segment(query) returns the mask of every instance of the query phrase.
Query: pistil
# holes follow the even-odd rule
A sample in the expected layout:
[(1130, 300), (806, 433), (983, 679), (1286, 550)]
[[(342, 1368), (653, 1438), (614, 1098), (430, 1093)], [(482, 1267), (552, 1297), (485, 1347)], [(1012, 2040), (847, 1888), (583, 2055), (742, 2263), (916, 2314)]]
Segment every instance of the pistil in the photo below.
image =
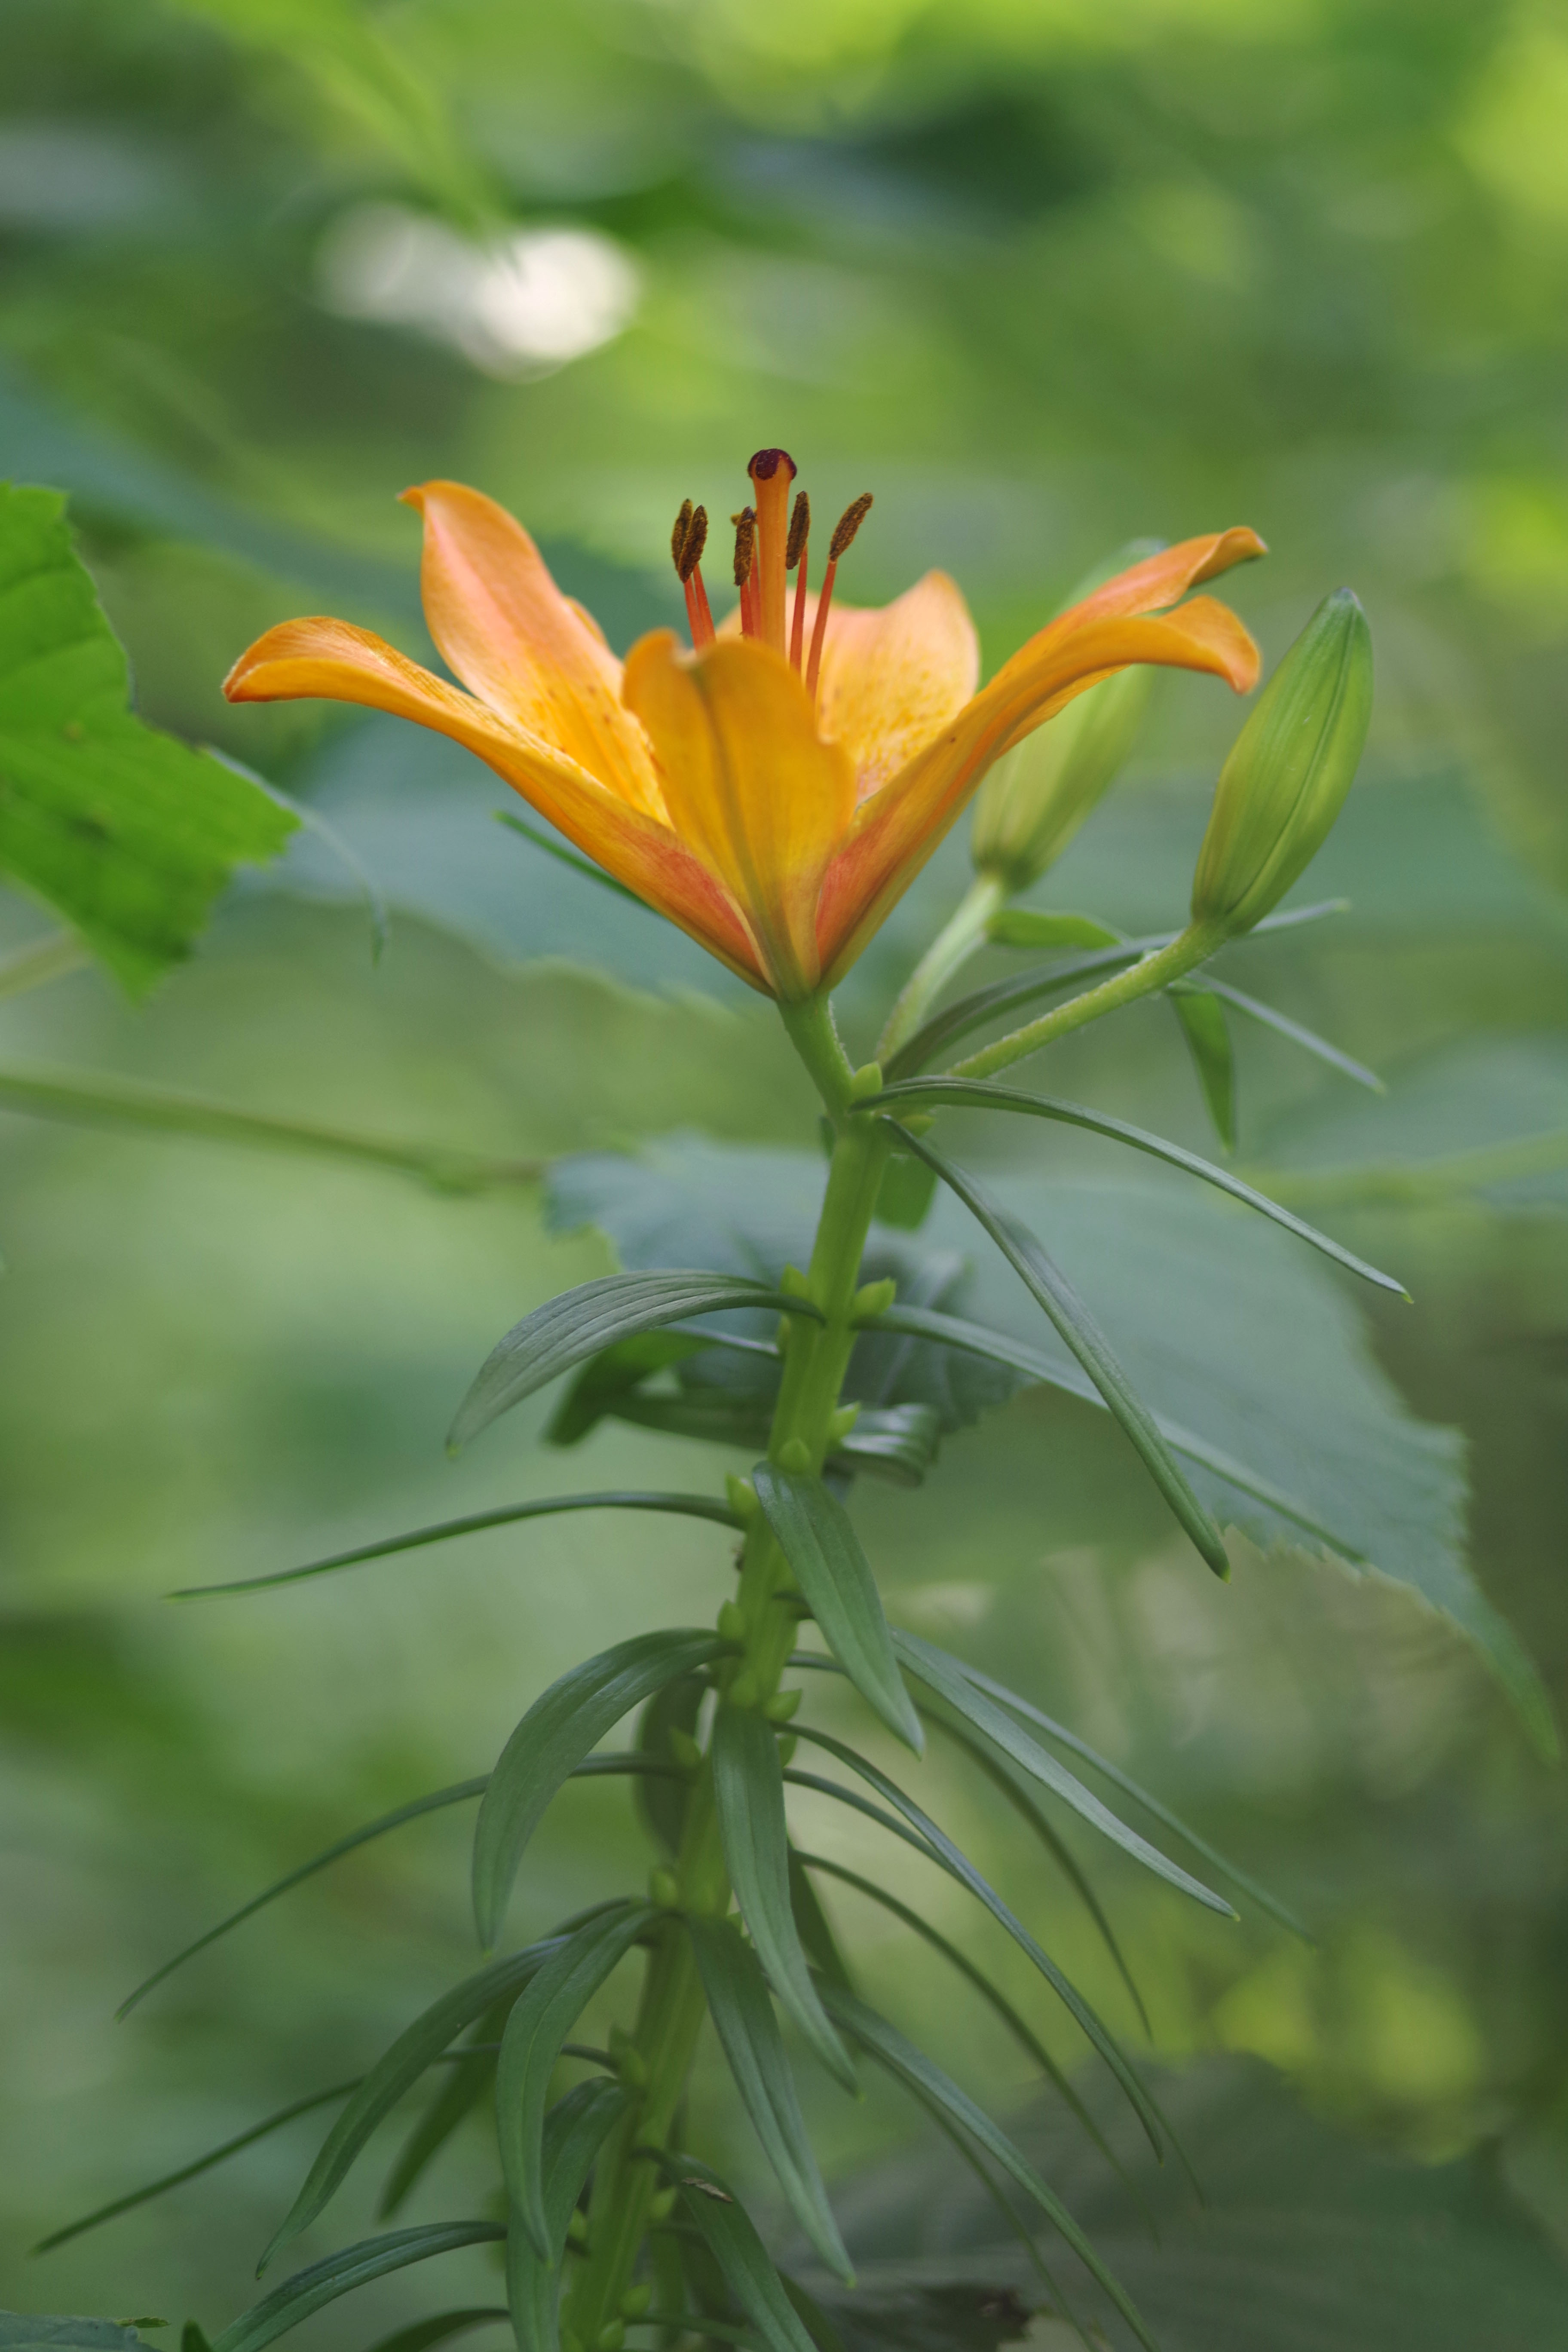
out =
[(816, 698), (828, 614), (831, 604), (838, 562), (852, 542), (874, 499), (871, 493), (863, 493), (845, 510), (832, 534), (822, 593), (817, 606), (806, 677), (807, 688)]
[(782, 654), (785, 651), (785, 585), (789, 490), (797, 470), (787, 452), (778, 448), (766, 448), (756, 452), (747, 467), (756, 497), (758, 629), (754, 632)]

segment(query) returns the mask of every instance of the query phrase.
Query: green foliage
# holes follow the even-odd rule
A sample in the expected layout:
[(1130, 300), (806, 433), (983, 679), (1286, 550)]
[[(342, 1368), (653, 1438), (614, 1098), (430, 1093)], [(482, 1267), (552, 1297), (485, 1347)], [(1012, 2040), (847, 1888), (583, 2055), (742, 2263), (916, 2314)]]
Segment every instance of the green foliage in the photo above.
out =
[(140, 995), (186, 954), (237, 866), (275, 857), (298, 824), (291, 811), (225, 767), (142, 724), (126, 707), (128, 676), (124, 655), (101, 612), (90, 578), (71, 547), (59, 493), (0, 484), (0, 871), (59, 913), (129, 992)]
[(862, 1696), (917, 1757), (924, 1751), (923, 1733), (901, 1677), (874, 1577), (847, 1511), (821, 1480), (763, 1464), (754, 1466), (751, 1480), (767, 1523), (827, 1645)]
[(506, 2232), (493, 2223), (477, 2221), (424, 2225), (389, 2233), (347, 2247), (299, 2273), (250, 2308), (213, 2340), (212, 2352), (257, 2352), (331, 2302), (386, 2273), (447, 2252), (503, 2238)]
[(559, 2343), (559, 2272), (572, 2215), (604, 2140), (625, 2109), (626, 2097), (616, 2084), (601, 2079), (579, 2084), (553, 2106), (543, 2126), (540, 2203), (546, 2243), (544, 2257), (515, 2209), (507, 2231), (507, 2272), (509, 2307), (520, 2352), (554, 2352)]

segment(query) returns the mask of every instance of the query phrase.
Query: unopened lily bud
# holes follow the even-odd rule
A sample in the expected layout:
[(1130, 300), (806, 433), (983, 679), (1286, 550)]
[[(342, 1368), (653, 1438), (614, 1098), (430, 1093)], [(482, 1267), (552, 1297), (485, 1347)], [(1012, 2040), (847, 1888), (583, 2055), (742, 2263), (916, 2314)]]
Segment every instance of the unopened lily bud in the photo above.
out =
[(1025, 891), (1058, 859), (1129, 759), (1143, 719), (1154, 674), (1147, 666), (1132, 666), (1087, 689), (1003, 760), (988, 775), (977, 797), (972, 845), (973, 862), (980, 873), (996, 877), (1010, 896)]
[[(1129, 759), (1144, 716), (1155, 673), (1147, 666), (1132, 666), (1081, 693), (992, 769), (976, 798), (971, 856), (978, 872), (996, 878), (1009, 897), (1024, 892), (1058, 858)], [(1142, 540), (1131, 542), (1078, 583), (1062, 609), (1069, 610), (1122, 570), (1159, 551), (1163, 541)]]
[(1288, 653), (1235, 742), (1221, 772), (1194, 877), (1192, 909), (1194, 924), (1221, 924), (1232, 935), (1247, 931), (1271, 910), (1305, 869), (1331, 828), (1353, 779), (1365, 741), (1372, 707), (1373, 664), (1370, 631), (1360, 602), (1349, 589), (1340, 589), (1324, 601)]

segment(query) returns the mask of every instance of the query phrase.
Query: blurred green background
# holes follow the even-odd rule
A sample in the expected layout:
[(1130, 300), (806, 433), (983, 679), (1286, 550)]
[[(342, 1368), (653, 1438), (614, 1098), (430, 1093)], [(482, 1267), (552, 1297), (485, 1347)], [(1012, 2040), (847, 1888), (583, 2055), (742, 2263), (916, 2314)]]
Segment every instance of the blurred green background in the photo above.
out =
[[(0, 1068), (74, 1065), (369, 1131), (531, 1158), (692, 1129), (734, 1141), (808, 1144), (809, 1095), (765, 1008), (489, 821), (502, 791), (463, 754), (315, 706), (229, 711), (217, 682), (263, 625), (296, 612), (336, 610), (424, 651), (410, 479), (452, 475), (511, 506), (620, 645), (673, 611), (668, 523), (682, 496), (726, 509), (759, 444), (791, 446), (821, 508), (875, 490), (850, 593), (874, 600), (934, 562), (968, 595), (989, 667), (1096, 561), (1132, 535), (1252, 523), (1275, 551), (1226, 585), (1272, 658), (1327, 589), (1349, 582), (1371, 614), (1380, 705), (1364, 775), (1322, 890), (1354, 911), (1269, 952), (1277, 1000), (1390, 1081), (1383, 1104), (1250, 1031), (1243, 1042), (1241, 1160), (1410, 1285), (1415, 1307), (1372, 1310), (1375, 1351), (1414, 1411), (1466, 1433), (1477, 1573), (1568, 1698), (1568, 24), (1551, 7), (1470, 0), (0, 0), (0, 472), (73, 492), (73, 516), (110, 615), (131, 648), (142, 714), (312, 799), (382, 878), (394, 902), (379, 961), (353, 877), (318, 839), (222, 907), (200, 954), (140, 1010), (90, 972), (0, 1003)], [(35, 2236), (368, 2060), (404, 2019), (468, 1963), (462, 1816), (424, 1822), (317, 1881), (177, 1978), (123, 2026), (114, 2003), (151, 1966), (295, 1860), (393, 1804), (484, 1768), (523, 1705), (584, 1652), (657, 1621), (707, 1619), (725, 1591), (719, 1531), (585, 1518), (500, 1534), (240, 1605), (168, 1609), (159, 1597), (429, 1518), (565, 1485), (701, 1484), (739, 1465), (698, 1446), (675, 1472), (651, 1436), (602, 1429), (564, 1470), (519, 1414), (453, 1467), (440, 1436), (473, 1368), (509, 1323), (609, 1260), (595, 1238), (547, 1234), (527, 1184), (468, 1200), (315, 1160), (0, 1118), (0, 2302), (55, 2309), (228, 2315), (313, 2140), (314, 2122), (37, 2264)], [(921, 1496), (868, 1493), (862, 1517), (904, 1622), (965, 1649), (1099, 1740), (1264, 1873), (1311, 1917), (1315, 1953), (1150, 1893), (1129, 1871), (1102, 1876), (1170, 2058), (1215, 2048), (1258, 2051), (1369, 2138), (1434, 2159), (1492, 2143), (1509, 2179), (1568, 2245), (1568, 1784), (1536, 1759), (1486, 1672), (1406, 1595), (1335, 1569), (1244, 1553), (1228, 1589), (1213, 1585), (1093, 1417), (1022, 1398), (950, 1445)], [(1218, 688), (1163, 683), (1135, 772), (1037, 897), (1131, 924), (1176, 920), (1215, 764), (1237, 720)], [(1053, 1083), (1207, 1149), (1192, 1077), (1157, 1008), (1068, 1043)], [(1120, 2022), (1131, 2013), (1082, 1918), (972, 1788), (932, 1762), (937, 1810)], [(529, 1927), (641, 1872), (643, 1849), (622, 1791), (568, 1791), (543, 1832), (520, 1913)], [(1014, 2064), (946, 1984), (846, 1895), (872, 1992), (1005, 2098)], [(956, 838), (846, 993), (861, 1045), (964, 874)], [(840, 2172), (910, 2130), (907, 2114), (822, 2093), (814, 2118)], [(748, 2184), (759, 2168), (715, 2070), (700, 2079), (702, 2122)], [(1089, 1147), (992, 1137), (989, 1154), (1094, 1172)], [(460, 2145), (415, 2216), (463, 2209)], [(349, 2305), (315, 2324), (323, 2342), (363, 2341), (371, 2316)], [(912, 1864), (904, 1891), (968, 1935)], [(4, 943), (44, 925), (15, 898)]]

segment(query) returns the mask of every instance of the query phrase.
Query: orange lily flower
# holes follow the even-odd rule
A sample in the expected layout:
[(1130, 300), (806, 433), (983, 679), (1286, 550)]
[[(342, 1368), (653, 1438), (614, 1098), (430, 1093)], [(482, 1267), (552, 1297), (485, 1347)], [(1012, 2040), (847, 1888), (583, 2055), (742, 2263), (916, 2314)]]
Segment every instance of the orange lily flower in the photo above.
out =
[[(961, 813), (990, 765), (1084, 688), (1130, 663), (1152, 663), (1215, 673), (1242, 693), (1257, 683), (1258, 652), (1237, 616), (1213, 598), (1177, 599), (1263, 545), (1245, 528), (1193, 539), (1133, 566), (1040, 630), (979, 692), (976, 635), (958, 587), (935, 571), (881, 610), (829, 604), (836, 562), (870, 500), (858, 501), (835, 535), (823, 597), (807, 597), (801, 499), (786, 547), (784, 500), (795, 468), (782, 451), (752, 459), (756, 505), (740, 527), (741, 634), (714, 634), (694, 557), (683, 571), (696, 646), (687, 651), (668, 628), (643, 636), (621, 665), (587, 611), (558, 590), (528, 533), (499, 506), (472, 488), (438, 480), (404, 493), (425, 520), (422, 593), (431, 634), (464, 692), (363, 629), (332, 618), (300, 618), (268, 631), (238, 661), (224, 685), (231, 702), (320, 697), (377, 708), (430, 727), (470, 748), (578, 848), (759, 991), (795, 1001), (835, 986)], [(786, 641), (786, 562), (801, 569), (791, 644)], [(703, 545), (683, 508), (674, 552)], [(804, 665), (803, 625), (814, 622), (811, 664)]]

